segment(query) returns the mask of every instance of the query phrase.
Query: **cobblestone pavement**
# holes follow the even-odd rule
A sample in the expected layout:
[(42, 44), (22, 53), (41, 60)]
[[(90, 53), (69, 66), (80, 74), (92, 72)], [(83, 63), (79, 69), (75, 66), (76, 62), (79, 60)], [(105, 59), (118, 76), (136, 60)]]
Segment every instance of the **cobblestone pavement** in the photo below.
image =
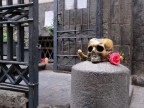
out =
[[(39, 74), (39, 102), (40, 106), (46, 106), (43, 108), (58, 108), (56, 107), (48, 107), (50, 104), (50, 106), (55, 105), (64, 106), (70, 103), (70, 96), (71, 80), (71, 76), (70, 74), (60, 73), (56, 73), (52, 71), (46, 70), (42, 71), (40, 71)], [(62, 107), (57, 107), (60, 108)]]

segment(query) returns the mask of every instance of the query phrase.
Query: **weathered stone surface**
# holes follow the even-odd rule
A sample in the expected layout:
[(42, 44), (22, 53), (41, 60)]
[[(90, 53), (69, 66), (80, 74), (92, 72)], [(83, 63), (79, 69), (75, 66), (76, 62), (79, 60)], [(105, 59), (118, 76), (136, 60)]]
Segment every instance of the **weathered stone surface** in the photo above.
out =
[(121, 9), (120, 16), (120, 22), (126, 24), (131, 24), (132, 18), (132, 0), (120, 0), (120, 11)]
[(122, 45), (121, 47), (121, 51), (124, 52), (126, 60), (127, 61), (131, 61), (131, 47), (128, 45)]
[(103, 23), (108, 23), (109, 22), (110, 12), (110, 0), (103, 0)]
[[(144, 35), (140, 35), (138, 38), (134, 37), (134, 45), (135, 49), (137, 47), (144, 47)], [(142, 50), (144, 50), (143, 48)]]
[(133, 76), (135, 73), (136, 75), (140, 74), (144, 74), (144, 62), (137, 61), (133, 61), (132, 64), (132, 72)]
[(133, 56), (132, 57), (133, 61), (143, 61), (144, 59), (144, 47), (139, 46), (135, 46), (133, 49)]
[[(144, 61), (144, 47), (143, 49), (144, 43), (144, 1), (142, 0), (133, 0), (133, 6), (134, 4), (133, 9), (133, 39), (134, 37), (133, 42), (133, 57), (132, 55), (133, 63), (133, 74), (139, 75), (138, 77), (141, 77), (139, 76), (143, 74), (144, 74), (143, 70), (144, 70), (143, 66), (144, 67), (143, 59)], [(137, 78), (140, 79), (142, 78)]]
[(134, 46), (138, 45), (141, 43), (137, 44), (140, 40), (138, 39), (137, 41), (137, 38), (143, 39), (144, 31), (144, 25), (143, 27), (144, 23), (144, 19), (143, 21), (144, 17), (144, 12), (143, 14), (144, 10), (143, 12), (144, 8), (144, 1), (142, 0), (134, 0), (134, 10), (133, 8), (134, 12), (134, 16), (133, 17), (134, 21), (133, 19), (134, 23), (133, 22), (134, 26), (133, 29), (134, 27), (133, 35), (134, 33)]
[(129, 102), (129, 89), (128, 91), (129, 85), (129, 73), (130, 73), (129, 69), (121, 65), (115, 66), (117, 65), (113, 65), (108, 62), (98, 63), (99, 64), (94, 64), (88, 61), (86, 61), (75, 65), (72, 69), (71, 96), (71, 108), (128, 108)]
[(103, 23), (103, 36), (106, 38), (110, 37), (109, 36), (109, 23)]
[(132, 78), (132, 84), (135, 85), (139, 86), (144, 87), (144, 75), (142, 74), (136, 74), (138, 75), (133, 75)]
[(120, 23), (120, 3), (119, 5), (120, 1), (121, 0), (110, 0), (110, 5), (111, 5), (110, 9), (111, 19), (110, 18), (111, 22), (112, 23)]
[(26, 108), (26, 103), (27, 105), (28, 100), (25, 95), (24, 93), (10, 91), (4, 90), (0, 90), (0, 108)]
[(125, 45), (131, 45), (132, 43), (132, 32), (129, 31), (132, 31), (132, 28), (130, 24), (124, 24), (122, 25), (121, 26), (121, 36), (122, 44)]
[(114, 52), (118, 52), (121, 51), (121, 45), (114, 45)]
[(115, 42), (113, 43), (117, 45), (121, 44), (121, 38), (120, 25), (118, 24), (111, 24), (111, 33), (110, 35), (111, 39)]

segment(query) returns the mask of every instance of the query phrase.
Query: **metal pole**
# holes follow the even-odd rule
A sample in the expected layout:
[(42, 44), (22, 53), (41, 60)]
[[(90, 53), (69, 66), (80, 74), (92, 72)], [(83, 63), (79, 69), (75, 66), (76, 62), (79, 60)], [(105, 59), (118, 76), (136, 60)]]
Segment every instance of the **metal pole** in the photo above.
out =
[(57, 49), (58, 51), (57, 42), (58, 44), (57, 40), (58, 41), (57, 37), (58, 23), (58, 0), (54, 0), (54, 38), (53, 39), (54, 43), (53, 41), (54, 50), (53, 48), (54, 54), (54, 58), (53, 56), (54, 60), (54, 70), (55, 72), (58, 68), (57, 63), (58, 65), (57, 61), (58, 63), (58, 57), (57, 56), (58, 52)]
[(102, 13), (103, 1), (101, 0), (96, 0), (96, 29), (95, 27), (96, 31), (96, 37), (99, 38), (103, 37), (103, 11)]
[(29, 14), (29, 19), (32, 19), (33, 17), (33, 21), (34, 22), (30, 23), (29, 34), (29, 79), (30, 77), (29, 82), (29, 108), (37, 108), (38, 104), (38, 37), (39, 33), (38, 24), (39, 26), (38, 21), (38, 0), (30, 0), (30, 2), (33, 2), (33, 6), (30, 7)]

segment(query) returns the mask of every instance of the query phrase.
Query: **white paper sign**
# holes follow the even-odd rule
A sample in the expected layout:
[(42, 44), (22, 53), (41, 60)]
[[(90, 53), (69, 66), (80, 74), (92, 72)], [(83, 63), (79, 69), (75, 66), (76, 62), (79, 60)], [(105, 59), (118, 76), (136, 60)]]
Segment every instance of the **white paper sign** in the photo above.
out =
[(87, 0), (77, 0), (77, 7), (78, 9), (87, 8)]
[(54, 12), (52, 11), (45, 11), (45, 22), (44, 27), (46, 27), (53, 26), (54, 16)]
[(70, 10), (74, 9), (74, 0), (65, 0), (65, 10)]

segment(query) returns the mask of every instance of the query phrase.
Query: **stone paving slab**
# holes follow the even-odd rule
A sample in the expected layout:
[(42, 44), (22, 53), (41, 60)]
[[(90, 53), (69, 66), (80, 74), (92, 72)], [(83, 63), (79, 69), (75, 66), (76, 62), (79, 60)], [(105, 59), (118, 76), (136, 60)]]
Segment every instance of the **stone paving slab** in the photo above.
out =
[(39, 74), (39, 104), (42, 105), (56, 105), (65, 106), (70, 103), (70, 95), (71, 89), (70, 91), (71, 85), (71, 76), (70, 74), (60, 73), (56, 73), (52, 71), (44, 70), (45, 71), (40, 71)]
[(134, 86), (134, 89), (132, 98), (131, 103), (129, 108), (144, 108), (144, 87)]

